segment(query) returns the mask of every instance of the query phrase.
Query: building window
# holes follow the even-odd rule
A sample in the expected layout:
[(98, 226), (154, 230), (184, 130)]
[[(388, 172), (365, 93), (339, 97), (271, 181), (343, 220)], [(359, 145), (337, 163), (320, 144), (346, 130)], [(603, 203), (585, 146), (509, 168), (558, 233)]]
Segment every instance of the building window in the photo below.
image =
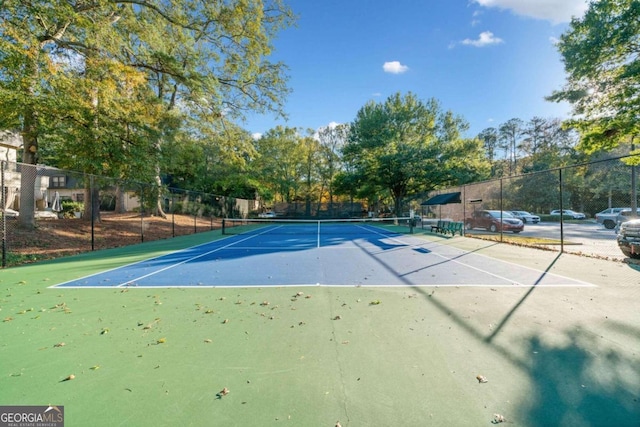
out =
[(56, 188), (61, 188), (66, 187), (66, 176), (52, 176), (51, 179), (51, 187)]

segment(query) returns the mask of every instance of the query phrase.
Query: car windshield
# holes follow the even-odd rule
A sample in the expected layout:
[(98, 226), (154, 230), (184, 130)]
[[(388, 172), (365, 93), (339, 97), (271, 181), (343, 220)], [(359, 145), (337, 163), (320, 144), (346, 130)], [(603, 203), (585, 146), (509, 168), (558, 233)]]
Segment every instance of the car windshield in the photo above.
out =
[[(494, 217), (495, 218), (500, 218), (501, 214), (501, 212), (499, 211), (489, 211), (490, 215)], [(513, 216), (511, 213), (504, 211), (502, 213), (502, 217), (507, 218), (514, 218), (514, 214)]]
[[(626, 209), (619, 212), (619, 215), (624, 216), (630, 216), (632, 211), (630, 209)], [(638, 214), (640, 214), (640, 208), (638, 208), (637, 211)]]

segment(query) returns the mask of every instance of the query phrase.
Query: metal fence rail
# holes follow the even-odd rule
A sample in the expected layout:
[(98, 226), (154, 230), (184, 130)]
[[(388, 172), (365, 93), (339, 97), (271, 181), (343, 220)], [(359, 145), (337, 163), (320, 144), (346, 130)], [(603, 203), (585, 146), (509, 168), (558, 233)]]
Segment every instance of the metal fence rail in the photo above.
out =
[[(616, 158), (488, 181), (450, 188), (431, 193), (429, 197), (445, 193), (460, 192), (461, 203), (456, 203), (423, 207), (424, 227), (429, 226), (429, 220), (445, 219), (465, 222), (467, 236), (474, 235), (499, 241), (518, 240), (520, 244), (532, 244), (547, 249), (609, 259), (620, 260), (625, 258), (618, 248), (616, 240), (616, 229), (610, 221), (605, 224), (602, 218), (616, 215), (603, 216), (604, 211), (613, 208), (637, 209), (636, 167), (627, 165), (624, 160), (631, 160), (632, 155)], [(524, 226), (524, 231), (517, 234), (518, 239), (510, 232), (490, 232), (481, 228), (470, 228), (470, 218), (477, 212), (484, 210), (511, 211), (525, 211), (540, 217), (540, 222), (534, 223), (529, 220)], [(571, 210), (585, 215), (584, 219), (575, 219), (570, 215), (551, 215), (553, 210)]]
[[(2, 161), (0, 165), (0, 230), (2, 237), (2, 267), (21, 264), (83, 252), (196, 233), (221, 228), (223, 218), (246, 217), (260, 208), (255, 200), (240, 199), (137, 182), (127, 181), (47, 167)], [(455, 187), (431, 193), (430, 197), (447, 192), (460, 192), (461, 203), (422, 207), (423, 227), (429, 228), (429, 222), (441, 219), (467, 223), (473, 213), (482, 210), (527, 211), (541, 218), (539, 223), (525, 223), (524, 231), (517, 236), (534, 238), (539, 246), (548, 249), (619, 260), (625, 258), (616, 246), (616, 230), (596, 216), (609, 208), (637, 208), (636, 168), (624, 163), (633, 156), (628, 156)], [(483, 229), (467, 227), (466, 235), (480, 235), (503, 242), (509, 240), (510, 232), (491, 233)], [(361, 205), (350, 204), (329, 209), (341, 215), (351, 215), (362, 210)], [(574, 219), (569, 216), (550, 215), (552, 210), (569, 209), (585, 214), (585, 219)], [(288, 207), (288, 216), (309, 211), (295, 206), (294, 214)], [(318, 206), (312, 210), (319, 217), (327, 213)]]
[(53, 168), (2, 161), (0, 166), (0, 230), (2, 237), (2, 267), (16, 265), (83, 252), (120, 246), (219, 229), (223, 217), (243, 217), (257, 209), (256, 201), (129, 181)]

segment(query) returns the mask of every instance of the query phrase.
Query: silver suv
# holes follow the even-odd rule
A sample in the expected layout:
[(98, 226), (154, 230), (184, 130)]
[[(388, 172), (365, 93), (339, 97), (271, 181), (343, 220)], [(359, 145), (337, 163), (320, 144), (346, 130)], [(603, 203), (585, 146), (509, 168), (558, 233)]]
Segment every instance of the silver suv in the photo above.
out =
[(604, 225), (605, 229), (613, 229), (616, 227), (618, 214), (625, 209), (630, 210), (630, 208), (623, 208), (620, 207), (616, 208), (609, 208), (597, 213), (595, 216), (597, 222)]
[(626, 208), (620, 211), (619, 211), (616, 217), (616, 232), (619, 228), (621, 224), (627, 221), (634, 219), (636, 217), (640, 217), (640, 208), (637, 208), (637, 215), (634, 217), (632, 215), (632, 211), (630, 208)]
[(620, 249), (627, 257), (634, 258), (640, 258), (640, 219), (634, 219), (620, 223), (617, 238), (618, 245)]

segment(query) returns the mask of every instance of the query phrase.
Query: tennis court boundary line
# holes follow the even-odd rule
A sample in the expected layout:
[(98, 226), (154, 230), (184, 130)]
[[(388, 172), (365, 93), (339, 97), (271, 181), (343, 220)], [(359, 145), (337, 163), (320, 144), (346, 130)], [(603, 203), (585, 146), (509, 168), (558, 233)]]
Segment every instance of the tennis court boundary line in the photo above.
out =
[[(68, 289), (73, 288), (92, 288), (92, 286), (65, 286), (63, 285), (86, 279), (126, 267), (142, 264), (165, 257), (168, 255), (184, 253), (194, 249), (209, 245), (213, 243), (222, 242), (226, 241), (226, 239), (222, 239), (211, 242), (207, 242), (175, 251), (171, 251), (167, 253), (131, 263), (123, 266), (117, 267), (89, 275), (50, 286), (49, 288), (64, 288)], [(191, 261), (221, 250), (227, 249), (232, 246), (254, 238), (260, 234), (256, 234), (241, 239), (194, 256), (185, 259), (153, 272), (120, 284), (116, 285), (110, 288), (115, 288), (129, 285), (130, 283), (156, 274), (160, 272), (165, 271)]]
[(535, 284), (531, 285), (519, 284), (444, 284), (440, 283), (434, 284), (425, 284), (407, 285), (403, 284), (395, 285), (388, 285), (352, 284), (348, 285), (334, 284), (272, 284), (250, 285), (202, 285), (198, 284), (190, 285), (146, 285), (122, 284), (111, 286), (69, 286), (59, 285), (52, 289), (58, 288), (69, 289), (108, 289), (112, 290), (137, 289), (214, 289), (212, 288), (231, 289), (281, 288), (304, 287), (350, 288), (385, 288), (389, 289), (400, 288), (408, 289), (413, 288), (505, 288), (519, 289), (540, 288), (597, 288), (598, 285), (582, 282), (584, 283), (548, 284)]

